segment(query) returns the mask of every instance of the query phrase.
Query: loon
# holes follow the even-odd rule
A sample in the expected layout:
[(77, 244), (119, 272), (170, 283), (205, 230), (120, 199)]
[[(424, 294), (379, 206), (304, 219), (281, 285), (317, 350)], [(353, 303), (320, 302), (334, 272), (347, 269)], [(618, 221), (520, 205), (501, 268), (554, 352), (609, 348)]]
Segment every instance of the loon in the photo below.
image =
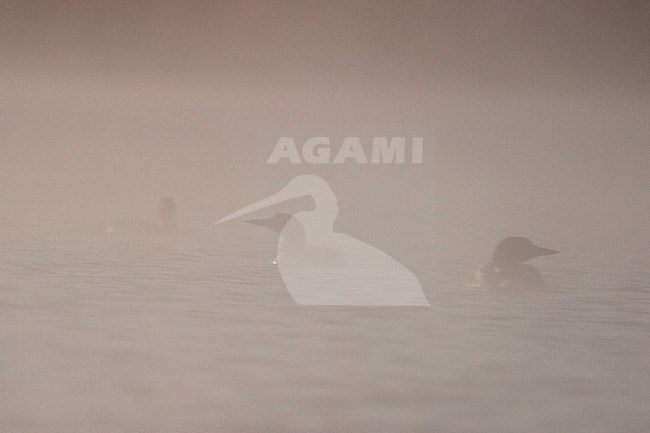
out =
[(178, 226), (176, 220), (176, 204), (173, 198), (167, 197), (162, 197), (158, 203), (158, 208), (159, 224), (141, 221), (119, 220), (114, 220), (108, 221), (102, 225), (101, 231), (108, 234), (129, 233), (164, 234), (173, 234), (178, 233)]
[(502, 240), (495, 249), (492, 261), (475, 272), (472, 281), (466, 285), (471, 287), (492, 288), (502, 286), (508, 286), (534, 288), (544, 288), (545, 284), (538, 270), (533, 266), (525, 262), (536, 257), (552, 255), (560, 251), (535, 246), (527, 237), (510, 237)]

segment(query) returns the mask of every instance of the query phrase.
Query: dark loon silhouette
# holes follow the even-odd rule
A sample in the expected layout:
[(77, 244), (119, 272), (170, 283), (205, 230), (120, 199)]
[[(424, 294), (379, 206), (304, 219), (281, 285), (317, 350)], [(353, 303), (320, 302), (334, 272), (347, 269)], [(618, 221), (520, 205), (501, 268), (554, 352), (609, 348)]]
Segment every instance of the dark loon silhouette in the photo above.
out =
[(546, 286), (538, 270), (533, 266), (525, 262), (536, 257), (552, 255), (560, 251), (535, 246), (527, 237), (510, 237), (502, 240), (495, 249), (491, 263), (484, 266), (477, 270), (468, 286), (489, 288), (503, 286), (511, 286), (533, 288), (541, 288)]
[(176, 204), (173, 198), (167, 197), (162, 197), (158, 203), (159, 224), (149, 222), (126, 220), (111, 220), (103, 224), (101, 230), (105, 233), (134, 233), (157, 234), (173, 234), (178, 232), (178, 226), (176, 220)]

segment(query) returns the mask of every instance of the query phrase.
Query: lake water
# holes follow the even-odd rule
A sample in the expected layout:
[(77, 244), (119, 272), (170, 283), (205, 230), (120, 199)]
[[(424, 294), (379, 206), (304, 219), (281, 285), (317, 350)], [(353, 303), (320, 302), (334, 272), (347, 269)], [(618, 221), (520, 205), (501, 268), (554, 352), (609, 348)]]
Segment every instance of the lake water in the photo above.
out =
[(432, 307), (307, 307), (294, 304), (271, 263), (275, 248), (270, 237), (256, 239), (223, 238), (214, 234), (169, 238), (123, 238), (77, 234), (49, 236), (4, 236), (0, 238), (0, 431), (9, 433), (144, 432), (506, 432), (638, 433), (650, 430), (650, 277), (647, 257), (641, 254), (602, 256), (587, 251), (534, 261), (552, 287), (544, 290), (488, 290), (464, 287), (478, 263), (475, 254), (444, 256), (425, 249), (408, 252), (408, 264), (420, 280)]

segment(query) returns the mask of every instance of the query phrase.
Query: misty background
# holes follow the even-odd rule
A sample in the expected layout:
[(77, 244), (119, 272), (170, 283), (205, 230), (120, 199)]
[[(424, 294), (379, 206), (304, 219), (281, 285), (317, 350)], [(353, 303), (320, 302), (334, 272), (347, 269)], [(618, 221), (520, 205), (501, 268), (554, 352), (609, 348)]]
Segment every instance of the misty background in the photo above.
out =
[[(160, 196), (173, 196), (178, 202), (180, 225), (208, 230), (213, 221), (282, 187), (295, 173), (323, 174), (338, 195), (341, 209), (337, 229), (387, 246), (404, 239), (443, 244), (460, 251), (476, 247), (489, 249), (505, 235), (524, 235), (562, 250), (577, 245), (639, 251), (648, 247), (650, 133), (649, 35), (650, 9), (646, 2), (331, 2), (326, 6), (318, 2), (93, 2), (2, 1), (0, 12), (0, 187), (2, 231), (31, 231), (76, 227), (114, 217), (155, 219), (155, 204)], [(278, 138), (268, 132), (295, 126), (324, 133), (333, 128), (431, 128), (435, 136), (425, 149), (423, 165), (319, 167), (264, 164)]]
[[(648, 229), (650, 173), (650, 5), (644, 1), (408, 1), (255, 2), (239, 1), (0, 1), (0, 430), (15, 433), (159, 431), (317, 432), (643, 432), (649, 424), (650, 233)], [(340, 211), (334, 229), (388, 253), (417, 277), (431, 307), (300, 306), (293, 301), (276, 266), (277, 233), (235, 220), (216, 226), (214, 222), (279, 190), (298, 174), (322, 175), (336, 194)], [(301, 136), (331, 136), (333, 158), (342, 136), (425, 135), (424, 164), (266, 165), (279, 135)], [(543, 289), (466, 287), (475, 269), (488, 261), (496, 244), (505, 236), (524, 236), (561, 254), (533, 259), (548, 287)], [(156, 224), (159, 198), (175, 198), (181, 235), (175, 236)], [(155, 223), (119, 235), (102, 229), (104, 222), (116, 219)], [(302, 197), (252, 216), (257, 219), (314, 205)], [(370, 279), (358, 282), (364, 288), (377, 289)]]

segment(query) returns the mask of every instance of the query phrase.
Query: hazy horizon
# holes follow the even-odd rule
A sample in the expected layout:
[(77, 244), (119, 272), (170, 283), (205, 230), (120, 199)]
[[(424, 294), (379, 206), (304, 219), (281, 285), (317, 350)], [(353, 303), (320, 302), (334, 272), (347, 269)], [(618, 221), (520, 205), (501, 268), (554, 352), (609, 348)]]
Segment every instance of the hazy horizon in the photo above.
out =
[[(327, 177), (344, 203), (338, 221), (346, 230), (369, 236), (368, 230), (386, 231), (376, 215), (379, 208), (397, 239), (414, 235), (466, 248), (477, 238), (493, 242), (508, 234), (606, 245), (610, 248), (632, 244), (648, 247), (649, 166), (649, 9), (644, 2), (412, 2), (403, 5), (387, 2), (336, 2), (326, 7), (316, 2), (282, 3), (196, 2), (183, 7), (171, 1), (131, 4), (71, 2), (52, 4), (45, 2), (3, 2), (0, 15), (2, 67), (0, 79), (2, 138), (0, 163), (3, 231), (70, 228), (117, 217), (155, 219), (155, 204), (160, 196), (176, 197), (182, 224), (208, 231), (210, 222), (284, 185), (295, 174), (313, 172)], [(424, 127), (434, 132), (421, 166), (270, 166), (263, 163), (273, 148), (278, 128), (334, 134), (328, 131), (406, 131)]]

